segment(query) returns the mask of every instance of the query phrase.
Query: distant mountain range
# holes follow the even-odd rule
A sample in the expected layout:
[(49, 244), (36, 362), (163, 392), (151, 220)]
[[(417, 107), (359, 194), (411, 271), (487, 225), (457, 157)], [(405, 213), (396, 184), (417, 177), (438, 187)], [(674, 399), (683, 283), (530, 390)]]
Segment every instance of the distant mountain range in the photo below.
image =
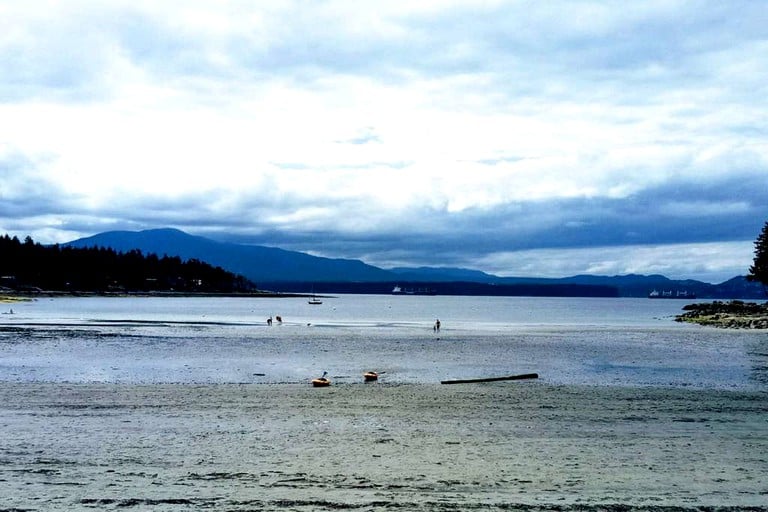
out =
[(316, 257), (304, 253), (271, 247), (218, 242), (204, 237), (191, 235), (176, 229), (165, 228), (141, 231), (109, 231), (61, 245), (77, 247), (107, 247), (122, 252), (138, 249), (147, 254), (178, 256), (184, 259), (197, 259), (242, 275), (256, 283), (259, 288), (277, 291), (307, 291), (313, 287), (317, 293), (388, 293), (394, 286), (428, 288), (439, 294), (474, 295), (525, 295), (645, 297), (654, 289), (658, 291), (686, 292), (701, 298), (765, 298), (763, 287), (757, 283), (749, 282), (741, 275), (719, 284), (712, 284), (694, 280), (671, 280), (661, 275), (639, 275), (605, 276), (581, 275), (557, 279), (512, 277), (500, 277), (475, 270), (459, 268), (429, 267), (382, 269), (357, 260)]

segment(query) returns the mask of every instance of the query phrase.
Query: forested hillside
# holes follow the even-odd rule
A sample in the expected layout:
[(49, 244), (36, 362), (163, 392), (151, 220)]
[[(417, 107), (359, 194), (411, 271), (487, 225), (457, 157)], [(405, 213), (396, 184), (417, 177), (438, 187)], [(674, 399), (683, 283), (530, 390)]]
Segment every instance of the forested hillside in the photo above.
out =
[(255, 291), (255, 285), (243, 277), (195, 259), (185, 261), (178, 257), (158, 256), (154, 254), (144, 254), (139, 250), (120, 252), (104, 247), (79, 248), (42, 245), (27, 237), (23, 243), (16, 237), (0, 236), (0, 287), (23, 291), (45, 290), (62, 291), (105, 292), (137, 291), (219, 292), (223, 293)]

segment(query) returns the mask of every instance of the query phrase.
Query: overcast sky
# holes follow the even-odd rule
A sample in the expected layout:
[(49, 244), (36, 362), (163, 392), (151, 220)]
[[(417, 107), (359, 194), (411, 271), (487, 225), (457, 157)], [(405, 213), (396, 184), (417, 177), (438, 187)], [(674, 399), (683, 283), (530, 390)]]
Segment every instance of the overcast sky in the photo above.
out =
[(0, 232), (48, 243), (63, 242), (109, 230), (172, 227), (218, 240), (274, 246), (323, 256), (355, 258), (379, 266), (460, 266), (502, 275), (557, 277), (578, 274), (656, 273), (715, 282), (746, 273), (753, 257), (753, 243), (768, 218), (768, 8), (765, 1), (414, 1), (77, 1), (0, 0)]

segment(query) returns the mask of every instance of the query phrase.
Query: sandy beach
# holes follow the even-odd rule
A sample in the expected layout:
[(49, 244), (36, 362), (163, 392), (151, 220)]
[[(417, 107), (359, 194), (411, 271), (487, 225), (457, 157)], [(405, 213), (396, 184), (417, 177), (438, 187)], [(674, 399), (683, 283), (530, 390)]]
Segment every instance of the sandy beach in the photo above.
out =
[(456, 385), (422, 384), (388, 385), (384, 379), (376, 384), (345, 384), (317, 390), (308, 385), (157, 385), (0, 383), (0, 510), (50, 511), (55, 510), (283, 510), (300, 511), (333, 510), (677, 510), (768, 509), (768, 394), (761, 392), (547, 385), (536, 381)]

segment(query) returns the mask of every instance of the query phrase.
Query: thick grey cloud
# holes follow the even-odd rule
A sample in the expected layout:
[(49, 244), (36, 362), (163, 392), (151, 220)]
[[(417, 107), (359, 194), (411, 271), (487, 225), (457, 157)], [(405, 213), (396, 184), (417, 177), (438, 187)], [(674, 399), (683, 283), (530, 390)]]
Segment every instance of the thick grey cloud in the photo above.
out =
[[(353, 2), (224, 2), (102, 3), (85, 0), (41, 6), (34, 1), (3, 7), (0, 36), (0, 229), (50, 242), (63, 241), (109, 229), (138, 229), (171, 226), (219, 239), (276, 246), (330, 256), (360, 258), (377, 265), (446, 265), (550, 275), (562, 272), (661, 269), (713, 278), (746, 268), (749, 254), (731, 244), (750, 244), (768, 216), (768, 153), (767, 136), (768, 46), (764, 34), (768, 12), (760, 2), (697, 3), (685, 1), (655, 1), (623, 5), (602, 1), (421, 4), (394, 2), (366, 5)], [(707, 248), (716, 264), (698, 267), (689, 259)]]
[(462, 257), (479, 257), (487, 253), (536, 249), (559, 249), (615, 246), (656, 245), (754, 240), (768, 216), (768, 191), (765, 174), (757, 173), (752, 175), (725, 176), (714, 182), (687, 181), (668, 182), (625, 198), (615, 199), (597, 197), (513, 203), (490, 209), (479, 209), (458, 213), (415, 208), (406, 213), (409, 223), (398, 222), (389, 230), (383, 227), (371, 232), (346, 232), (339, 230), (271, 231), (224, 238), (239, 242), (255, 241), (303, 250), (317, 250), (329, 254), (346, 253), (360, 258), (379, 253), (378, 259), (386, 259), (387, 254), (398, 255), (409, 254), (423, 264), (443, 258), (442, 264), (458, 264)]

